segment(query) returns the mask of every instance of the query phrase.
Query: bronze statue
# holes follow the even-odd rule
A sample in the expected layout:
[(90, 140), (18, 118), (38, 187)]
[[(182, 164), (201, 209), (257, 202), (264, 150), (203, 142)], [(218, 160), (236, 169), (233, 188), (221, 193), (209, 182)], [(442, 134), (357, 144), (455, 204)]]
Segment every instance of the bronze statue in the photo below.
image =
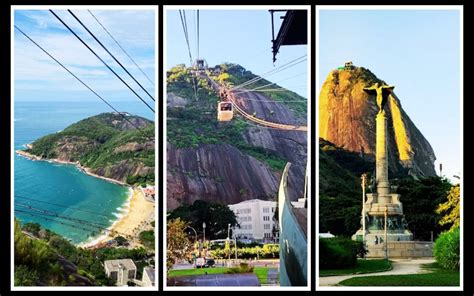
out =
[(367, 87), (363, 89), (366, 92), (371, 95), (376, 94), (376, 101), (379, 108), (379, 112), (382, 112), (386, 104), (388, 96), (389, 95), (393, 92), (394, 86), (382, 85), (378, 82), (375, 83), (375, 84), (370, 87)]

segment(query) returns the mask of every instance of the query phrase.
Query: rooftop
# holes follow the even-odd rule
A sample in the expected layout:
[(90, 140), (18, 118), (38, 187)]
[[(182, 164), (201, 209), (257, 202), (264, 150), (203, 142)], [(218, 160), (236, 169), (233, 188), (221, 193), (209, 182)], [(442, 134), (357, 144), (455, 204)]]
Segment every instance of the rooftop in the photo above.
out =
[(235, 204), (229, 205), (229, 206), (248, 203), (267, 202), (271, 202), (276, 203), (276, 201), (270, 200), (253, 199), (249, 199), (251, 200), (245, 200), (241, 202)]
[(148, 277), (153, 284), (155, 283), (155, 269), (153, 267), (147, 266), (148, 267), (144, 267), (143, 272), (144, 275), (146, 273)]
[(133, 261), (134, 260), (128, 259), (117, 259), (115, 260), (108, 260), (104, 262), (104, 266), (110, 271), (118, 271), (119, 269), (119, 265), (121, 265), (127, 270), (131, 270), (135, 269), (136, 271), (136, 266)]

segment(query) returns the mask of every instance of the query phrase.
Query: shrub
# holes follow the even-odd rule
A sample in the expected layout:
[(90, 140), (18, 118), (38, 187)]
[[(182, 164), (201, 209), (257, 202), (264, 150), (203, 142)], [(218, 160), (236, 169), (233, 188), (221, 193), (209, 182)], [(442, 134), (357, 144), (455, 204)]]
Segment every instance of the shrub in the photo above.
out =
[(332, 238), (328, 239), (324, 238), (320, 238), (319, 251), (319, 264), (321, 269), (332, 269), (354, 267), (356, 264), (358, 255), (362, 253), (361, 250), (363, 247), (361, 242), (353, 241), (348, 238)]
[(442, 232), (436, 240), (434, 245), (433, 254), (437, 262), (444, 268), (454, 270), (459, 269), (460, 263), (460, 231), (459, 227), (454, 229), (447, 232)]
[[(263, 259), (268, 259), (279, 258), (279, 244), (267, 244), (262, 246), (249, 247), (237, 248), (237, 257), (240, 259), (256, 259), (254, 258)], [(216, 248), (211, 251), (211, 256), (216, 259), (224, 259), (228, 258), (229, 251), (224, 248)], [(230, 248), (231, 257), (234, 258), (235, 256), (235, 247), (232, 245)]]
[(254, 267), (249, 265), (248, 263), (240, 263), (240, 266), (238, 267), (233, 267), (226, 271), (227, 274), (244, 273), (252, 273), (254, 269)]
[(155, 243), (155, 239), (154, 230), (151, 230), (147, 231), (142, 231), (139, 235), (140, 242), (147, 248), (152, 249), (154, 249)]

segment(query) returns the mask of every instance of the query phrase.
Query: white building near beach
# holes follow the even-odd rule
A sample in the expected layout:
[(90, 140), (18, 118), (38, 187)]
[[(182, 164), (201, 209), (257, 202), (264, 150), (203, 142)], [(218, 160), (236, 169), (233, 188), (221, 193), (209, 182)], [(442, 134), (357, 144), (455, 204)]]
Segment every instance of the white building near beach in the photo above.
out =
[(127, 286), (128, 281), (133, 281), (136, 277), (137, 268), (132, 259), (118, 259), (116, 260), (108, 260), (104, 262), (104, 266), (106, 275), (111, 278), (115, 281), (117, 286)]
[(142, 286), (150, 287), (151, 286), (155, 286), (155, 270), (153, 267), (147, 266), (148, 267), (144, 267), (143, 271), (142, 280)]
[(229, 206), (236, 216), (239, 226), (234, 227), (232, 232), (234, 237), (237, 239), (246, 239), (254, 241), (261, 241), (266, 242), (273, 241), (278, 238), (274, 236), (273, 228), (278, 226), (275, 222), (274, 217), (277, 205), (275, 201), (268, 201), (257, 199), (251, 199), (253, 200), (248, 200), (235, 204)]

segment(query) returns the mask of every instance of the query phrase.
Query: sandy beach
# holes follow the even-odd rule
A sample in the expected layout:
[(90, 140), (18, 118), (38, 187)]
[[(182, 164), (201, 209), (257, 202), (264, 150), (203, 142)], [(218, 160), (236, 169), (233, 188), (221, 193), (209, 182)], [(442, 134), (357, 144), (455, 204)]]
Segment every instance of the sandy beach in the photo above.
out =
[(133, 188), (133, 192), (131, 197), (128, 202), (128, 209), (122, 218), (120, 218), (112, 225), (107, 234), (102, 236), (91, 242), (80, 246), (88, 248), (93, 248), (105, 245), (107, 241), (111, 240), (116, 236), (120, 235), (128, 239), (131, 247), (134, 247), (140, 245), (138, 237), (140, 232), (152, 229), (150, 222), (155, 221), (155, 203), (146, 200), (142, 192), (139, 188)]

